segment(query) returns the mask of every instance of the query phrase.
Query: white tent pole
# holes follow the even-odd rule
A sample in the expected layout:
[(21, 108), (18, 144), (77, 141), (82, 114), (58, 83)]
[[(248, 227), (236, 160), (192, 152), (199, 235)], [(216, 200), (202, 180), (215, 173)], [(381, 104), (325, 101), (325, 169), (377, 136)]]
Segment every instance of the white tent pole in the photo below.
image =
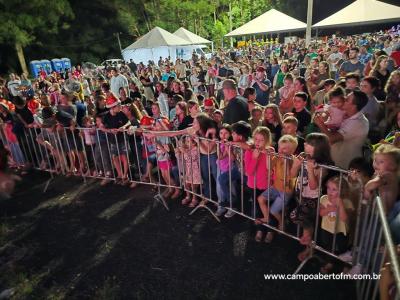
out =
[[(231, 0), (229, 3), (229, 17), (230, 27), (230, 31), (231, 33), (233, 29), (232, 20), (232, 9)], [(230, 47), (233, 48), (233, 37), (230, 37)]]
[(307, 17), (307, 21), (306, 38), (306, 46), (308, 47), (311, 41), (311, 30), (312, 22), (313, 4), (313, 0), (308, 0)]

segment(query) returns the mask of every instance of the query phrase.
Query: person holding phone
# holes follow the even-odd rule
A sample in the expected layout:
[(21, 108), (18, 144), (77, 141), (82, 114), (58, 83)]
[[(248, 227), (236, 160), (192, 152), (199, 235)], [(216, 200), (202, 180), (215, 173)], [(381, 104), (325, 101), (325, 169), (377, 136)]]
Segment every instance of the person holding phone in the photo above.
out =
[(264, 67), (260, 66), (256, 69), (255, 73), (252, 77), (251, 87), (253, 87), (256, 91), (256, 102), (263, 106), (267, 105), (269, 102), (269, 95), (270, 91), (271, 83), (266, 77), (266, 72)]

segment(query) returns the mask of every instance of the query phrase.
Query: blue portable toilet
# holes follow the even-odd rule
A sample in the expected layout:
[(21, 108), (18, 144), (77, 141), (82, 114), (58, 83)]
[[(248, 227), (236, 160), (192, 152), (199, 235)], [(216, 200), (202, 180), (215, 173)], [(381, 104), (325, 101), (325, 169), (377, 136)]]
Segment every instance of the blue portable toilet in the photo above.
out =
[(40, 69), (42, 68), (42, 65), (40, 61), (38, 60), (34, 60), (32, 61), (31, 61), (29, 65), (30, 65), (30, 69), (32, 74), (35, 78), (39, 76)]
[(51, 62), (48, 60), (43, 59), (43, 60), (40, 61), (41, 64), (43, 69), (48, 75), (51, 74), (52, 70), (51, 66)]
[(69, 69), (71, 69), (71, 60), (68, 58), (61, 58), (61, 59), (63, 63), (63, 68), (64, 70)]
[(52, 70), (56, 72), (62, 72), (63, 70), (63, 63), (61, 59), (59, 59), (55, 58), (51, 60)]

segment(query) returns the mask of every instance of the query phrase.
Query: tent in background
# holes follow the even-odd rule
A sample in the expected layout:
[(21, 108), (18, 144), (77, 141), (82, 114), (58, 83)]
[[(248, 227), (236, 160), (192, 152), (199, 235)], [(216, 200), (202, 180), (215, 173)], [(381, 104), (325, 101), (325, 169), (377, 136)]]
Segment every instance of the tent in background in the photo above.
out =
[(190, 42), (179, 37), (159, 27), (156, 27), (144, 35), (135, 42), (126, 48), (122, 50), (122, 55), (125, 61), (129, 61), (131, 58), (136, 63), (142, 62), (147, 64), (150, 59), (156, 63), (160, 57), (166, 58), (170, 57), (172, 61), (176, 60), (177, 53), (177, 49), (182, 46), (186, 45), (190, 45)]
[(192, 44), (195, 45), (212, 43), (212, 42), (198, 35), (197, 35), (182, 27), (181, 27), (173, 33), (175, 35), (183, 39), (188, 41)]
[(375, 0), (357, 0), (329, 17), (313, 25), (314, 28), (328, 28), (326, 27), (344, 26), (365, 25), (369, 24), (386, 23), (393, 21), (400, 20), (400, 7)]
[(272, 9), (252, 20), (229, 33), (224, 36), (229, 37), (251, 35), (270, 33), (288, 32), (295, 31), (306, 30), (306, 23), (302, 22), (283, 13), (274, 9)]
[(182, 27), (181, 27), (173, 33), (173, 34), (186, 40), (190, 42), (192, 46), (188, 46), (182, 47), (182, 49), (180, 53), (180, 57), (185, 57), (190, 56), (193, 51), (200, 55), (205, 55), (207, 59), (211, 58), (211, 53), (204, 53), (204, 49), (208, 47), (204, 44), (211, 44), (211, 51), (213, 51), (213, 42), (206, 39), (200, 36), (195, 34), (188, 30)]

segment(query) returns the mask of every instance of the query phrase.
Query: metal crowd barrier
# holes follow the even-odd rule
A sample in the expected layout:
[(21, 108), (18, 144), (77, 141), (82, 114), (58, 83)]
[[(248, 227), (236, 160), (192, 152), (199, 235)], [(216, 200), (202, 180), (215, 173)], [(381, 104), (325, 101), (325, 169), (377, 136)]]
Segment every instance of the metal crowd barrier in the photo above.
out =
[[(49, 172), (51, 177), (44, 188), (45, 192), (55, 174), (81, 176), (85, 183), (88, 178), (99, 178), (105, 183), (112, 181), (125, 185), (129, 184), (133, 187), (137, 184), (151, 185), (158, 191), (154, 198), (169, 210), (161, 189), (181, 189), (192, 198), (201, 200), (189, 214), (193, 214), (204, 207), (216, 220), (220, 220), (208, 203), (218, 206), (220, 198), (228, 193), (227, 210), (255, 222), (260, 214), (257, 198), (261, 192), (257, 190), (257, 179), (254, 175), (253, 189), (248, 187), (246, 170), (244, 150), (230, 143), (224, 145), (228, 150), (228, 171), (222, 173), (217, 162), (222, 142), (186, 135), (168, 140), (144, 136), (135, 131), (109, 131), (93, 128), (25, 128), (25, 134), (18, 136), (18, 143), (26, 164), (30, 164), (33, 168)], [(349, 172), (332, 166), (314, 165), (319, 175), (318, 186), (318, 196), (312, 216), (313, 222), (312, 241), (306, 245), (308, 254), (294, 273), (298, 273), (311, 258), (315, 257), (316, 252), (323, 253), (327, 257), (342, 261), (366, 274), (378, 273), (383, 264), (389, 259), (385, 256), (387, 252), (392, 263), (395, 280), (398, 291), (400, 282), (399, 267), (384, 212), (379, 198), (372, 202), (363, 202), (361, 186), (354, 209), (356, 217), (354, 222), (348, 226), (352, 228), (347, 231), (347, 249), (351, 250), (351, 261), (344, 260), (337, 250), (339, 217), (336, 217), (333, 239), (329, 245), (321, 245), (321, 230), (320, 201), (324, 187), (324, 179), (329, 172), (339, 177), (339, 190), (342, 190), (343, 183), (349, 176)], [(300, 236), (303, 229), (301, 223), (293, 224), (288, 217), (290, 210), (303, 203), (303, 181), (306, 170), (304, 161), (301, 165), (299, 180), (299, 194), (288, 202), (283, 193), (283, 207), (280, 212), (281, 228), (271, 222), (259, 224), (263, 229), (300, 241)], [(292, 158), (275, 153), (267, 152), (266, 156), (267, 184), (273, 182), (275, 174), (270, 167), (273, 159), (283, 160), (284, 166), (283, 180), (285, 184), (290, 177), (289, 170)], [(378, 280), (359, 280), (357, 284), (358, 299), (374, 299), (378, 291)], [(170, 144), (171, 153), (175, 153), (175, 165), (169, 163), (174, 159), (163, 146), (162, 142)], [(10, 144), (4, 131), (0, 131), (0, 137), (3, 143), (10, 148)], [(271, 189), (267, 189), (267, 207), (271, 208)], [(161, 158), (168, 161), (161, 169)], [(339, 204), (334, 215), (339, 216)], [(12, 157), (16, 155), (14, 144), (12, 153)], [(269, 211), (269, 219), (274, 219)], [(263, 166), (256, 165), (256, 169)]]

